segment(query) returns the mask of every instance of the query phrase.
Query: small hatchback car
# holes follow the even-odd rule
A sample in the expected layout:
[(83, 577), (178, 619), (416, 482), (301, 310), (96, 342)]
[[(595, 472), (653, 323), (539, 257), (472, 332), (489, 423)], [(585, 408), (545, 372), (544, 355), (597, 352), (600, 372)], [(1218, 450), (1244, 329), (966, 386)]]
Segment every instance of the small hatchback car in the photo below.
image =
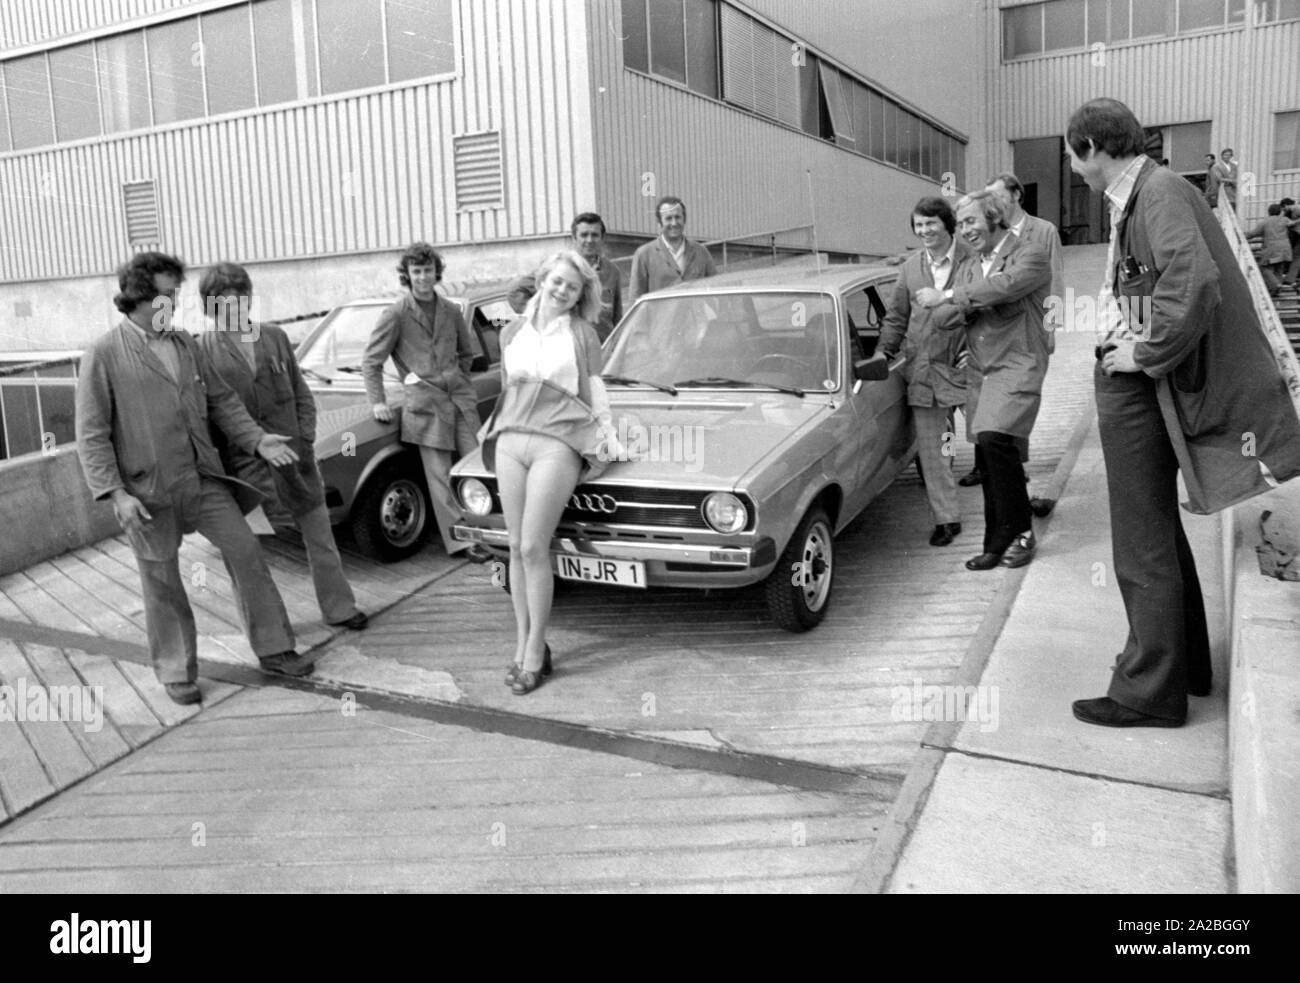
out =
[[(421, 549), (434, 521), (418, 448), (399, 441), (402, 388), (391, 360), (385, 366), (386, 399), (395, 412), (391, 424), (374, 420), (361, 377), (362, 357), (382, 311), (398, 298), (393, 296), (344, 303), (330, 311), (297, 348), (297, 358), (316, 400), (318, 418), (315, 450), (324, 482), (331, 523), (348, 525), (360, 552), (387, 563), (408, 557)], [(439, 289), (460, 308), (472, 333), (476, 356), (471, 371), (481, 417), (489, 416), (500, 390), (498, 332), (515, 316), (507, 302), (504, 282), (469, 286), (441, 285)]]
[[(771, 619), (789, 631), (805, 631), (822, 621), (830, 602), (835, 568), (834, 537), (905, 467), (914, 453), (902, 377), (874, 353), (885, 311), (884, 299), (898, 271), (885, 267), (845, 266), (813, 270), (762, 269), (692, 281), (639, 298), (605, 345), (604, 375), (622, 441), (634, 459), (612, 464), (597, 480), (577, 486), (550, 547), (558, 577), (618, 587), (740, 587), (764, 581)], [(476, 450), (453, 468), (453, 482), (468, 517), (454, 527), (456, 536), (508, 556), (508, 541), (495, 481)]]

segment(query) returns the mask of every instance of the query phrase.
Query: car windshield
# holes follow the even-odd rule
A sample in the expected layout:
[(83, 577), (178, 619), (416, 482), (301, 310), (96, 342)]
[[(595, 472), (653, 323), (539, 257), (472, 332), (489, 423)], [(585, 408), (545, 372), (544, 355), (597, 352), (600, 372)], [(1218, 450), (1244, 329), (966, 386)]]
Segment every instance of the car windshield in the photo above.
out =
[(788, 388), (804, 391), (831, 391), (839, 388), (839, 334), (832, 297), (820, 292), (764, 292), (751, 294), (673, 295), (643, 300), (621, 325), (603, 370), (606, 375), (621, 376), (662, 385), (738, 388), (742, 386)]
[[(322, 322), (321, 330), (309, 347), (299, 358), (300, 366), (305, 370), (310, 369), (323, 372), (351, 367), (360, 368), (365, 350), (380, 316), (388, 305), (384, 304), (366, 304), (336, 308)], [(454, 304), (464, 312), (464, 302), (453, 299)], [(478, 344), (475, 337), (475, 349), (477, 354)]]

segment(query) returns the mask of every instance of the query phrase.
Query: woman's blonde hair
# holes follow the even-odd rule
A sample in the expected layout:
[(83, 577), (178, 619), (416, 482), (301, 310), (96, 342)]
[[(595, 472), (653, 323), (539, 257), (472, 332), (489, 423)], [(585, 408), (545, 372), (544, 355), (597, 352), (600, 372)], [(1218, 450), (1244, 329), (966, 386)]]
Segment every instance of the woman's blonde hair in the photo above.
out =
[(592, 324), (596, 322), (601, 312), (603, 288), (598, 275), (590, 264), (576, 250), (566, 249), (557, 252), (545, 260), (538, 269), (536, 275), (536, 284), (540, 295), (544, 281), (555, 268), (562, 263), (567, 263), (577, 272), (582, 282), (582, 286), (571, 313)]

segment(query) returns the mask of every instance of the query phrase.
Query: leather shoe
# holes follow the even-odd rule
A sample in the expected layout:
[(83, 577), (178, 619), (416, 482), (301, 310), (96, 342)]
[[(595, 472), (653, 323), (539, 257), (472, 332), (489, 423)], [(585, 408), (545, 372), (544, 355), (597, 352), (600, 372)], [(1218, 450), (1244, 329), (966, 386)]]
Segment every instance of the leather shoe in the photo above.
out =
[(968, 570), (977, 571), (984, 571), (996, 568), (999, 564), (1003, 555), (999, 553), (989, 553), (985, 552), (973, 557), (965, 562), (965, 566)]
[(1036, 497), (1029, 498), (1029, 506), (1033, 515), (1040, 518), (1044, 518), (1051, 514), (1056, 504), (1056, 499)]
[(1150, 715), (1122, 706), (1108, 697), (1074, 701), (1072, 705), (1073, 716), (1082, 722), (1109, 727), (1153, 727), (1174, 728), (1183, 726), (1184, 721)]
[(1018, 536), (1002, 555), (1000, 561), (1002, 566), (1013, 568), (1021, 567), (1027, 564), (1033, 559), (1036, 552), (1036, 541), (1033, 532), (1026, 532)]
[(939, 547), (949, 545), (957, 535), (961, 533), (962, 527), (960, 523), (943, 523), (935, 526), (929, 541), (929, 545)]
[(264, 672), (289, 676), (294, 678), (306, 676), (312, 673), (314, 669), (314, 660), (307, 656), (291, 650), (258, 659)]
[(493, 554), (482, 545), (477, 543), (472, 545), (463, 552), (466, 559), (476, 564), (486, 564), (495, 558)]
[(964, 487), (971, 487), (979, 485), (983, 482), (984, 473), (977, 469), (972, 469), (970, 472), (958, 479), (958, 485)]
[(351, 630), (362, 630), (368, 627), (368, 617), (363, 611), (357, 611), (355, 614), (340, 622), (330, 622), (330, 625), (344, 627)]
[[(523, 671), (523, 667), (518, 663), (512, 661), (506, 670), (505, 685), (513, 687), (516, 680)], [(543, 665), (540, 670), (540, 676), (550, 676), (553, 671), (551, 650), (548, 643), (545, 648)]]
[(174, 683), (165, 683), (164, 688), (169, 698), (175, 703), (182, 705), (190, 705), (200, 703), (202, 698), (199, 687), (194, 682), (176, 682)]

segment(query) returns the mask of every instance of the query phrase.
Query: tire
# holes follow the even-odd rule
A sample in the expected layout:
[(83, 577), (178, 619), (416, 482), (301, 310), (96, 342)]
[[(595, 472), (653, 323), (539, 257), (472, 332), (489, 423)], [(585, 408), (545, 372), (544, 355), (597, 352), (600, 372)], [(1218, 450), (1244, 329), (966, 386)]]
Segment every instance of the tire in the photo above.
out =
[(389, 563), (409, 558), (423, 548), (427, 531), (430, 525), (431, 504), (421, 475), (397, 462), (383, 466), (372, 476), (354, 502), (350, 520), (351, 530), (359, 550), (369, 557)]
[(805, 632), (820, 623), (829, 607), (834, 573), (834, 549), (832, 528), (825, 511), (817, 504), (806, 513), (765, 584), (766, 598), (769, 616), (778, 627), (791, 632)]

